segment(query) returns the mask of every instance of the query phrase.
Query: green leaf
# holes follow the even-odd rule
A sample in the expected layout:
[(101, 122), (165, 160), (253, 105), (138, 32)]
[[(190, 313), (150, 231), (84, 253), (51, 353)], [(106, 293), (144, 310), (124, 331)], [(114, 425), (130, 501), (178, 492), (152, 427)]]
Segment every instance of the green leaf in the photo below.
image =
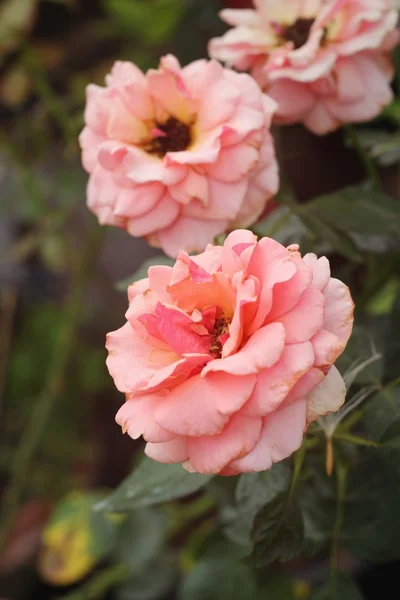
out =
[(121, 291), (126, 291), (129, 286), (135, 282), (148, 277), (148, 270), (151, 266), (160, 265), (173, 266), (175, 263), (175, 261), (169, 258), (164, 255), (158, 255), (145, 260), (136, 272), (132, 275), (123, 279), (116, 284), (116, 288)]
[(400, 291), (399, 289), (392, 312), (385, 321), (386, 325), (382, 332), (385, 337), (385, 352), (384, 375), (384, 383), (394, 379), (396, 379), (399, 375), (399, 366), (400, 338)]
[(400, 387), (392, 389), (387, 387), (373, 397), (368, 404), (364, 417), (364, 423), (368, 436), (382, 445), (394, 448), (400, 448)]
[(302, 598), (308, 598), (309, 590), (309, 584), (303, 580), (298, 580), (296, 581), (286, 578), (271, 571), (266, 573), (264, 577), (263, 577), (266, 581), (253, 600), (299, 600)]
[(260, 473), (252, 473), (244, 474), (240, 476), (236, 490), (236, 498), (239, 511), (244, 515), (250, 515), (254, 516), (262, 506), (274, 499), (278, 494), (289, 488), (291, 475), (289, 467), (285, 463), (281, 462), (274, 465), (270, 469)]
[(353, 579), (348, 575), (341, 573), (336, 573), (335, 579), (325, 586), (312, 594), (309, 600), (363, 600), (363, 597), (360, 592)]
[(167, 523), (166, 516), (158, 510), (147, 508), (131, 512), (123, 521), (120, 528), (120, 534), (116, 545), (115, 556), (118, 561), (126, 565), (131, 573), (141, 574), (157, 556), (161, 551), (166, 540), (167, 528)]
[[(321, 196), (301, 207), (300, 214), (302, 218), (323, 226), (321, 235), (327, 234), (329, 228), (340, 236), (348, 236), (355, 248), (359, 250), (380, 253), (397, 248), (400, 234), (400, 204), (384, 193), (373, 189), (364, 184), (363, 185), (348, 187), (337, 192)], [(334, 234), (330, 231), (328, 239), (339, 252), (341, 248), (336, 245)], [(341, 253), (350, 257), (348, 243)]]
[(358, 129), (357, 131), (360, 142), (364, 148), (366, 148), (371, 157), (377, 161), (381, 166), (390, 166), (400, 162), (400, 133), (397, 131), (393, 133), (381, 130), (371, 129)]
[(203, 488), (213, 475), (202, 475), (189, 473), (179, 464), (168, 465), (162, 464), (145, 457), (131, 475), (126, 478), (110, 497), (96, 505), (95, 510), (110, 512), (123, 512), (166, 502), (193, 494)]
[(321, 217), (311, 205), (313, 203), (309, 203), (303, 208), (299, 209), (299, 216), (308, 229), (321, 239), (323, 239), (330, 244), (333, 249), (343, 256), (354, 262), (359, 263), (363, 262), (362, 255), (358, 252), (356, 247), (351, 238), (338, 229), (333, 226)]
[(333, 527), (335, 522), (337, 501), (334, 479), (326, 474), (324, 461), (326, 457), (320, 456), (315, 457), (316, 464), (307, 465), (307, 477), (301, 489), (301, 493), (299, 499), (301, 506), (303, 518), (305, 543), (304, 550), (308, 555), (312, 555), (321, 550), (331, 537)]
[(368, 304), (367, 309), (369, 313), (379, 316), (388, 314), (392, 311), (395, 301), (400, 289), (400, 280), (396, 275), (387, 281), (382, 287), (381, 285), (378, 292)]
[(234, 558), (228, 556), (224, 551), (219, 557), (207, 557), (197, 563), (192, 571), (184, 580), (179, 590), (178, 596), (178, 600), (249, 600), (255, 597), (257, 590), (255, 578), (249, 568)]
[(322, 196), (310, 203), (309, 208), (315, 211), (328, 222), (343, 230), (361, 234), (384, 234), (389, 231), (400, 232), (400, 208), (397, 202), (383, 192), (377, 191), (365, 185), (360, 186), (348, 187), (332, 194)]
[(105, 8), (109, 15), (120, 28), (131, 36), (133, 34), (140, 38), (142, 42), (148, 45), (159, 45), (169, 40), (184, 14), (186, 9), (185, 3), (180, 0), (104, 0)]
[(137, 575), (136, 577), (130, 578), (120, 586), (116, 592), (116, 596), (117, 600), (157, 600), (165, 597), (174, 585), (178, 575), (178, 564), (175, 556), (169, 551), (168, 555), (166, 554), (153, 563), (148, 568)]
[(343, 509), (343, 521), (340, 534), (340, 543), (354, 555), (369, 561), (380, 562), (400, 559), (400, 521), (392, 516), (397, 514), (400, 497), (400, 470), (397, 450), (383, 449), (379, 450), (363, 448), (360, 462), (350, 472), (347, 480), (346, 491), (346, 496)]
[(355, 380), (357, 384), (361, 385), (376, 384), (380, 382), (382, 376), (383, 366), (383, 359), (379, 358), (371, 364), (357, 372), (357, 367), (370, 358), (376, 353), (376, 349), (377, 341), (371, 325), (370, 327), (368, 322), (366, 326), (355, 324), (352, 335), (343, 354), (339, 358), (336, 365), (340, 372), (347, 375), (355, 372), (357, 375)]
[(298, 216), (292, 212), (288, 206), (281, 205), (277, 207), (268, 217), (257, 223), (252, 227), (252, 229), (256, 235), (270, 237), (285, 245), (293, 243), (294, 238), (299, 244), (302, 237), (304, 237), (307, 231)]
[(207, 44), (210, 38), (221, 36), (226, 30), (226, 26), (219, 17), (218, 12), (222, 6), (220, 0), (190, 0), (186, 2), (186, 11), (175, 32), (173, 40), (174, 54), (179, 58), (182, 63), (187, 64), (198, 59), (201, 56), (207, 56)]
[(274, 497), (284, 490), (288, 490), (290, 483), (290, 469), (285, 463), (281, 462), (274, 465), (269, 470), (259, 473), (254, 473), (242, 474), (239, 478), (236, 490), (236, 511), (233, 518), (225, 530), (228, 537), (237, 544), (245, 546), (250, 545), (251, 541), (251, 532), (255, 516), (262, 506), (272, 501)]
[(104, 494), (96, 493), (72, 492), (58, 504), (43, 534), (43, 549), (40, 556), (39, 569), (44, 579), (54, 585), (70, 585), (83, 578), (93, 569), (97, 562), (111, 551), (116, 539), (116, 525), (108, 517), (101, 514), (93, 514), (92, 505)]
[(303, 548), (304, 542), (304, 529), (302, 513), (296, 499), (288, 500), (288, 495), (286, 491), (278, 494), (257, 513), (252, 530), (252, 537), (254, 545), (251, 555), (246, 559), (247, 563), (258, 568), (264, 567), (277, 560), (284, 562), (289, 561), (297, 557)]
[(399, 98), (395, 98), (392, 102), (383, 109), (382, 116), (388, 118), (393, 121), (396, 125), (400, 125), (400, 100)]

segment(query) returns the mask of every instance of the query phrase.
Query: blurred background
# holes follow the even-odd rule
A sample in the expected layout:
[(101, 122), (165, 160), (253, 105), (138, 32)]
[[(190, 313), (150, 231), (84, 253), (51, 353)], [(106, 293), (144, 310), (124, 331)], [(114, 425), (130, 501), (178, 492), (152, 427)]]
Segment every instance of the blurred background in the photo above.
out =
[[(132, 277), (144, 260), (161, 253), (118, 229), (100, 228), (85, 206), (86, 175), (81, 166), (77, 137), (82, 127), (86, 85), (90, 82), (101, 84), (115, 59), (135, 61), (143, 70), (157, 65), (160, 55), (172, 51), (184, 64), (205, 56), (208, 39), (226, 30), (217, 15), (222, 3), (217, 0), (0, 0), (0, 490), (2, 494), (0, 521), (0, 599), (5, 600), (40, 598), (147, 600), (175, 597), (179, 571), (190, 568), (190, 549), (181, 559), (177, 571), (172, 549), (162, 553), (175, 564), (162, 564), (142, 582), (140, 578), (165, 542), (164, 528), (172, 526), (173, 547), (179, 548), (193, 530), (200, 539), (212, 530), (213, 504), (201, 497), (193, 503), (170, 509), (166, 527), (164, 515), (147, 513), (129, 523), (131, 534), (119, 545), (130, 559), (136, 577), (134, 586), (120, 587), (127, 577), (120, 560), (110, 560), (103, 540), (110, 544), (111, 534), (101, 536), (97, 530), (111, 525), (108, 521), (91, 527), (90, 507), (118, 485), (130, 470), (142, 445), (122, 435), (113, 418), (123, 400), (106, 372), (104, 342), (106, 333), (122, 325), (127, 303), (123, 279)], [(393, 250), (397, 241), (384, 242), (375, 231), (352, 231), (349, 222), (345, 225), (353, 236), (350, 248), (339, 230), (325, 223), (331, 233), (328, 249), (319, 238), (319, 222), (313, 219), (307, 231), (291, 221), (282, 236), (290, 240), (294, 226), (310, 247), (330, 252), (335, 271), (350, 284), (359, 301), (361, 318), (385, 318), (398, 298), (398, 256)], [(283, 171), (300, 203), (364, 180), (364, 167), (342, 132), (318, 139), (299, 127), (290, 127), (276, 134)], [(359, 132), (365, 149), (379, 161), (385, 189), (396, 199), (399, 190), (398, 163), (400, 155), (400, 104), (396, 101), (380, 120)], [(309, 598), (309, 588), (302, 575), (295, 585), (267, 598)], [(209, 592), (192, 598), (229, 598)], [(372, 243), (377, 250), (368, 260), (363, 258)], [(242, 589), (245, 600), (256, 597)], [(372, 589), (379, 574), (365, 587)], [(199, 515), (207, 517), (197, 529)]]
[[(157, 66), (160, 54), (173, 51), (184, 63), (205, 55), (208, 38), (223, 29), (217, 16), (218, 2), (207, 0), (182, 2), (178, 0), (0, 0), (0, 412), (0, 484), (4, 502), (0, 517), (0, 529), (3, 535), (0, 556), (0, 598), (52, 598), (44, 583), (63, 583), (63, 556), (57, 557), (38, 574), (36, 553), (41, 534), (57, 501), (71, 490), (88, 490), (115, 487), (131, 468), (136, 443), (123, 436), (113, 417), (124, 399), (115, 389), (105, 367), (105, 333), (121, 326), (127, 306), (126, 292), (117, 290), (117, 281), (133, 274), (145, 258), (160, 252), (112, 227), (102, 230), (85, 205), (86, 175), (81, 166), (77, 137), (82, 127), (86, 85), (90, 82), (102, 84), (115, 59), (130, 59), (144, 69)], [(15, 447), (22, 448), (15, 464)], [(71, 583), (81, 577), (78, 571)]]

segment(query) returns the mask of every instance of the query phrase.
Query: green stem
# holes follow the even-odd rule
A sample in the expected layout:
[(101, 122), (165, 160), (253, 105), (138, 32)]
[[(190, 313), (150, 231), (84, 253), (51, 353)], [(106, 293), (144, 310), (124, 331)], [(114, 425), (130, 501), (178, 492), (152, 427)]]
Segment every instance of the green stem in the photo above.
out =
[(129, 571), (126, 566), (119, 564), (104, 570), (92, 578), (78, 590), (71, 593), (63, 597), (63, 600), (98, 600), (104, 596), (109, 591), (129, 578)]
[(330, 571), (331, 583), (334, 589), (336, 588), (336, 579), (339, 543), (340, 532), (343, 524), (343, 508), (345, 499), (347, 478), (347, 471), (343, 465), (339, 461), (336, 467), (337, 489), (337, 494), (336, 515), (335, 522), (332, 534), (331, 556), (330, 563)]
[(15, 243), (11, 248), (9, 254), (5, 256), (5, 260), (14, 260), (20, 262), (28, 258), (37, 250), (44, 238), (48, 235), (54, 234), (64, 227), (65, 223), (71, 216), (74, 207), (66, 207), (53, 212), (51, 220), (42, 218), (37, 227), (34, 228), (32, 232), (27, 234)]
[(97, 225), (88, 237), (86, 252), (76, 271), (70, 295), (67, 299), (63, 312), (60, 316), (60, 325), (58, 337), (44, 387), (42, 392), (36, 400), (33, 407), (21, 441), (14, 454), (14, 458), (11, 466), (10, 481), (4, 494), (1, 513), (2, 514), (0, 534), (0, 554), (6, 543), (17, 516), (31, 468), (32, 462), (41, 440), (52, 410), (63, 388), (65, 371), (69, 361), (74, 345), (74, 339), (79, 320), (86, 280), (95, 256), (99, 240), (99, 230)]
[(5, 287), (5, 288), (0, 295), (0, 333), (0, 407), (1, 404), (5, 387), (7, 370), (7, 365), (12, 344), (13, 325), (17, 306), (17, 299), (18, 295), (16, 286), (10, 285)]
[(294, 457), (294, 463), (293, 474), (289, 491), (288, 500), (288, 504), (290, 504), (296, 486), (300, 475), (305, 456), (307, 448), (306, 440), (303, 440), (302, 444), (295, 454)]
[(388, 383), (382, 390), (383, 393), (390, 391), (400, 386), (400, 377), (397, 377), (397, 378)]
[(359, 138), (356, 128), (352, 125), (347, 125), (345, 129), (353, 147), (356, 151), (362, 163), (370, 181), (374, 189), (381, 189), (381, 182), (378, 170), (373, 160), (370, 156), (368, 152), (362, 145)]
[(39, 216), (45, 214), (47, 210), (47, 203), (34, 172), (21, 153), (18, 147), (4, 132), (0, 130), (0, 142), (2, 151), (13, 161), (13, 169), (25, 190), (31, 202), (35, 216)]
[(61, 101), (49, 83), (47, 74), (32, 48), (28, 48), (22, 55), (22, 62), (28, 71), (32, 76), (35, 87), (38, 95), (63, 134), (64, 138), (67, 143), (71, 141), (74, 134), (71, 128), (70, 118)]
[(341, 433), (345, 432), (346, 433), (353, 429), (353, 428), (359, 421), (364, 414), (366, 409), (366, 404), (362, 407), (352, 411), (349, 416), (345, 418), (344, 422), (340, 425), (340, 431)]
[(341, 431), (336, 431), (334, 434), (334, 438), (343, 440), (356, 445), (367, 446), (378, 448), (380, 447), (380, 444), (372, 440), (371, 440), (345, 432)]
[(170, 524), (170, 536), (175, 537), (182, 533), (188, 526), (208, 515), (215, 507), (215, 500), (210, 496), (206, 494), (194, 501), (185, 505), (177, 506), (171, 506)]

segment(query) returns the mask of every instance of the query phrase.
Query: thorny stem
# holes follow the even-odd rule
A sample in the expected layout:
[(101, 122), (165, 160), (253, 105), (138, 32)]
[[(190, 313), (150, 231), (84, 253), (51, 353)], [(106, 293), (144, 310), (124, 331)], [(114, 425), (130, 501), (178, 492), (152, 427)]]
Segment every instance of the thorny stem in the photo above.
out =
[(353, 147), (356, 151), (361, 161), (374, 189), (378, 190), (381, 189), (381, 182), (378, 170), (373, 160), (368, 153), (368, 151), (363, 147), (361, 143), (356, 129), (351, 125), (347, 125), (345, 129), (351, 143)]
[(74, 339), (79, 320), (86, 280), (96, 254), (99, 241), (99, 230), (96, 226), (88, 236), (86, 250), (76, 270), (74, 279), (71, 284), (71, 292), (66, 301), (63, 312), (60, 316), (60, 325), (58, 337), (44, 387), (34, 404), (25, 430), (19, 445), (16, 449), (11, 467), (10, 481), (3, 497), (1, 514), (2, 514), (0, 534), (0, 554), (3, 549), (16, 519), (34, 456), (38, 448), (52, 410), (63, 388), (64, 374), (74, 346)]

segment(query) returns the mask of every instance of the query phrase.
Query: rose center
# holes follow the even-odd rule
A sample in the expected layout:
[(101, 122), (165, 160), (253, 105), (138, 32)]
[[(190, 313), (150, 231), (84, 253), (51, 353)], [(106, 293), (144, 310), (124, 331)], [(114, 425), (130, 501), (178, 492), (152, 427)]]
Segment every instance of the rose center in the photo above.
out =
[(212, 333), (212, 339), (210, 351), (214, 358), (221, 358), (222, 354), (222, 350), (224, 342), (224, 338), (226, 335), (226, 340), (229, 335), (229, 326), (231, 322), (231, 319), (225, 317), (221, 317), (215, 319), (214, 327)]
[(173, 117), (171, 117), (163, 124), (156, 123), (156, 129), (159, 133), (152, 141), (148, 150), (149, 153), (162, 157), (168, 152), (177, 152), (186, 150), (191, 142), (191, 132), (189, 126)]
[(293, 42), (295, 49), (298, 49), (305, 45), (308, 40), (311, 28), (313, 24), (315, 19), (311, 18), (299, 18), (291, 25), (285, 28), (283, 32), (283, 38), (287, 41)]

